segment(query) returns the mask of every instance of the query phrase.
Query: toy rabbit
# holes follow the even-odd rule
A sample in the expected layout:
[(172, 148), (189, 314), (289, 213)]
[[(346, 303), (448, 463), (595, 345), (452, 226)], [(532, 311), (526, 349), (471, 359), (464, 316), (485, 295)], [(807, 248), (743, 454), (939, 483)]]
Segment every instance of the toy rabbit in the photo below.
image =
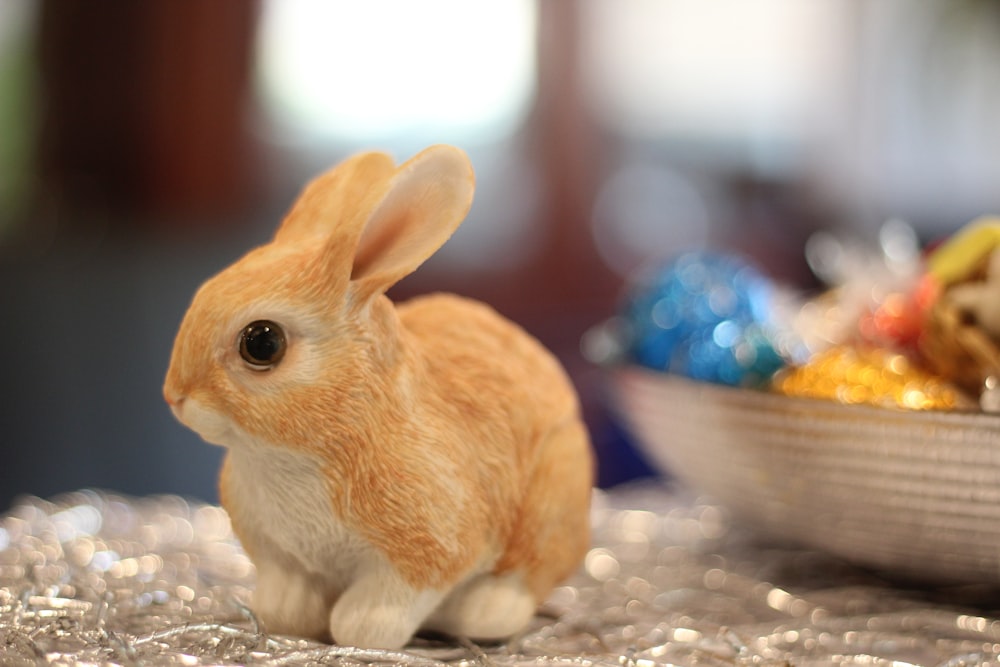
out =
[(175, 416), (207, 441), (228, 448), (220, 476), (220, 497), (259, 575), (253, 606), (269, 630), (366, 647), (398, 648), (422, 628), (484, 640), (505, 638), (524, 628), (552, 587), (576, 568), (588, 546), (592, 456), (574, 390), (557, 361), (537, 341), (485, 305), (451, 295), (432, 295), (395, 307), (383, 293), (432, 255), (459, 226), (471, 204), (475, 180), (467, 157), (455, 147), (430, 147), (397, 168), (385, 153), (355, 155), (309, 184), (268, 245), (255, 249), (200, 287), (178, 331), (163, 392)]

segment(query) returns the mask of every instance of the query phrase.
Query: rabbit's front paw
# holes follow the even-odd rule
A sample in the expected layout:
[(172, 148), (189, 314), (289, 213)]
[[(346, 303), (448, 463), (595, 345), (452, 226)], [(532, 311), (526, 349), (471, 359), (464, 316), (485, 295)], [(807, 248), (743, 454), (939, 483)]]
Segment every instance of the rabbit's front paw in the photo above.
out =
[(253, 609), (269, 632), (319, 639), (327, 639), (327, 610), (329, 606), (322, 593), (322, 588), (306, 575), (269, 562), (261, 562), (257, 568), (258, 580)]

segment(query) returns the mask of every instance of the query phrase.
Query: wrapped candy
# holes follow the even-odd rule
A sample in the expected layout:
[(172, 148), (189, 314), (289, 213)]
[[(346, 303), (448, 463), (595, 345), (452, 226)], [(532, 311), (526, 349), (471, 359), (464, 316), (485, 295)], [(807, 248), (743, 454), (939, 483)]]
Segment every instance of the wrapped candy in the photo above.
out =
[(934, 293), (933, 303), (928, 311), (923, 334), (920, 341), (920, 350), (928, 366), (941, 375), (952, 380), (972, 393), (979, 394), (995, 391), (1000, 372), (1000, 235), (1000, 218), (984, 218), (973, 222), (929, 255), (927, 280)]
[(967, 408), (972, 406), (959, 390), (943, 379), (918, 366), (901, 353), (883, 348), (836, 346), (816, 355), (806, 364), (783, 371), (776, 376), (773, 385), (775, 390), (786, 395), (826, 399), (851, 404), (861, 404), (919, 410)]
[(792, 298), (748, 262), (735, 256), (693, 251), (660, 268), (630, 294), (625, 310), (627, 356), (640, 365), (698, 380), (737, 386), (768, 388), (789, 395), (907, 409), (975, 409), (1000, 413), (1000, 218), (977, 219), (933, 251), (923, 255), (909, 226), (892, 220), (880, 231), (878, 251), (822, 233), (811, 239), (805, 251), (811, 268), (830, 288), (812, 299)]
[(769, 318), (775, 287), (762, 273), (745, 261), (733, 256), (704, 252), (692, 252), (683, 255), (660, 269), (630, 295), (624, 312), (629, 328), (629, 353), (634, 361), (646, 367), (705, 381), (738, 386), (760, 385), (785, 363), (773, 341)]

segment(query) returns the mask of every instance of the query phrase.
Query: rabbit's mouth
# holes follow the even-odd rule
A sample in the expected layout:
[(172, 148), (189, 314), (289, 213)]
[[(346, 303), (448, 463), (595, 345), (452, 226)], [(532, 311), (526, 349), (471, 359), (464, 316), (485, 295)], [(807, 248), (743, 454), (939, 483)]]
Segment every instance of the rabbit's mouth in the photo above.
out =
[(197, 433), (202, 439), (211, 444), (228, 447), (238, 444), (239, 438), (229, 419), (212, 410), (207, 408), (195, 399), (187, 398), (170, 403), (171, 410), (178, 421)]

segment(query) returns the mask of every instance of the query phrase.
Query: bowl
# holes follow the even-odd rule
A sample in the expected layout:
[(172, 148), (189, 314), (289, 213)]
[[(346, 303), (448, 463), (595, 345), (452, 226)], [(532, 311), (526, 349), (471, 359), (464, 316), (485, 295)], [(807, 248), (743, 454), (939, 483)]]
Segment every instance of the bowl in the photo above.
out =
[(844, 404), (700, 382), (634, 367), (611, 370), (616, 409), (650, 461), (696, 490), (712, 497), (753, 529), (772, 538), (830, 552), (861, 565), (876, 568), (901, 577), (941, 581), (1000, 583), (1000, 415), (982, 413), (902, 410)]

